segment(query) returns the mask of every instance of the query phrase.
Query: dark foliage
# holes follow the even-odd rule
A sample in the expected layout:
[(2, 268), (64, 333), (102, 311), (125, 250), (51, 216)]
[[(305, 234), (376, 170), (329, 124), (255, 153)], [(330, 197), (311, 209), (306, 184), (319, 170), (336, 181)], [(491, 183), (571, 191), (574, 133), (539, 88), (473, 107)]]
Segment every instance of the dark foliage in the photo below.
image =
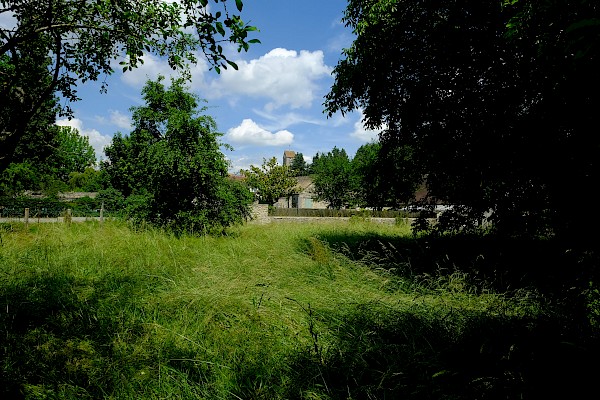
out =
[(564, 236), (597, 237), (598, 213), (592, 219), (580, 218), (572, 212), (596, 183), (600, 175), (600, 142), (590, 127), (599, 126), (600, 86), (598, 48), (598, 3), (593, 1), (541, 2), (483, 2), (474, 0), (432, 1), (408, 1), (351, 0), (344, 19), (358, 36), (334, 70), (335, 82), (324, 103), (330, 113), (363, 107), (366, 127), (386, 127), (380, 139), (382, 146), (392, 149), (408, 146), (413, 152), (412, 159), (427, 183), (430, 200), (461, 206), (469, 220), (475, 221), (492, 209), (493, 230), (504, 233), (532, 235), (552, 233)]

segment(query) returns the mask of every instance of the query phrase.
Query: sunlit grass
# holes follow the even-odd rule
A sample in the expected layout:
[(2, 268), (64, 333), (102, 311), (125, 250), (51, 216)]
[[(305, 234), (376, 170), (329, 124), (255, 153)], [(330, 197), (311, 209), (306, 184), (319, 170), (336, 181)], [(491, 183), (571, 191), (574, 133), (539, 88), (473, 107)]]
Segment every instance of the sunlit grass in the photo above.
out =
[[(133, 231), (124, 223), (51, 224), (3, 226), (0, 253), (0, 335), (6, 339), (0, 355), (3, 370), (0, 385), (5, 396), (33, 398), (232, 398), (365, 398), (414, 392), (426, 397), (437, 390), (459, 398), (494, 389), (494, 385), (462, 391), (454, 387), (456, 376), (474, 381), (481, 378), (477, 373), (465, 374), (462, 364), (448, 365), (444, 357), (471, 343), (463, 342), (479, 329), (493, 351), (493, 361), (507, 356), (511, 338), (499, 345), (493, 328), (507, 332), (549, 312), (544, 298), (531, 289), (509, 294), (475, 287), (467, 274), (458, 271), (448, 274), (411, 276), (381, 267), (386, 263), (401, 268), (402, 258), (383, 242), (386, 252), (364, 252), (354, 257), (331, 244), (339, 238), (349, 241), (377, 237), (379, 241), (411, 237), (408, 226), (380, 225), (362, 220), (350, 223), (249, 225), (232, 229), (227, 236), (175, 237), (156, 230)], [(510, 393), (523, 393), (522, 381), (502, 378)], [(434, 385), (427, 390), (418, 385)]]

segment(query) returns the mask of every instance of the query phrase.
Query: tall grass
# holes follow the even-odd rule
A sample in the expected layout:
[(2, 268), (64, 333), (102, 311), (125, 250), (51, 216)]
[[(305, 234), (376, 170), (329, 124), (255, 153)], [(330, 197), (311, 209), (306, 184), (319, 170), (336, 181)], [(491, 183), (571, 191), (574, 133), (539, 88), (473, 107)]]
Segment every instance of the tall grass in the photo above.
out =
[[(123, 223), (60, 224), (4, 226), (0, 248), (0, 398), (146, 399), (351, 399), (396, 398), (530, 398), (551, 391), (556, 383), (587, 383), (589, 369), (573, 366), (598, 354), (595, 340), (574, 342), (565, 335), (564, 323), (548, 298), (529, 287), (504, 293), (480, 288), (470, 274), (456, 269), (447, 274), (424, 273), (405, 255), (412, 250), (397, 245), (404, 240), (413, 243), (407, 227), (360, 223), (247, 225), (219, 237), (174, 237), (156, 230), (133, 231)], [(568, 368), (558, 365), (569, 360)]]

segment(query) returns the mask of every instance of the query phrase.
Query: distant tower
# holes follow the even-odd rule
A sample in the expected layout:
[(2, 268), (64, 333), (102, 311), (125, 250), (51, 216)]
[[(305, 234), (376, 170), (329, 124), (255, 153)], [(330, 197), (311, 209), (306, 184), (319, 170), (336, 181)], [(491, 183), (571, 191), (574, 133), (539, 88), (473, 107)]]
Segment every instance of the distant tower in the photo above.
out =
[(291, 166), (292, 164), (292, 162), (296, 154), (295, 152), (290, 150), (285, 150), (283, 156), (283, 165), (286, 166)]

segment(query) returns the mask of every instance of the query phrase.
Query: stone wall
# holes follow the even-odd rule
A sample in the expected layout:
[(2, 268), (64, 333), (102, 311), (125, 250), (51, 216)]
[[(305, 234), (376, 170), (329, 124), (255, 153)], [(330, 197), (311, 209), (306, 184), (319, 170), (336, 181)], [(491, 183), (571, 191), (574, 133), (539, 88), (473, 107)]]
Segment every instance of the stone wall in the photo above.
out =
[(252, 219), (248, 222), (252, 223), (263, 224), (271, 222), (271, 218), (268, 214), (268, 204), (260, 204), (256, 202), (252, 206), (251, 215), (252, 213)]

